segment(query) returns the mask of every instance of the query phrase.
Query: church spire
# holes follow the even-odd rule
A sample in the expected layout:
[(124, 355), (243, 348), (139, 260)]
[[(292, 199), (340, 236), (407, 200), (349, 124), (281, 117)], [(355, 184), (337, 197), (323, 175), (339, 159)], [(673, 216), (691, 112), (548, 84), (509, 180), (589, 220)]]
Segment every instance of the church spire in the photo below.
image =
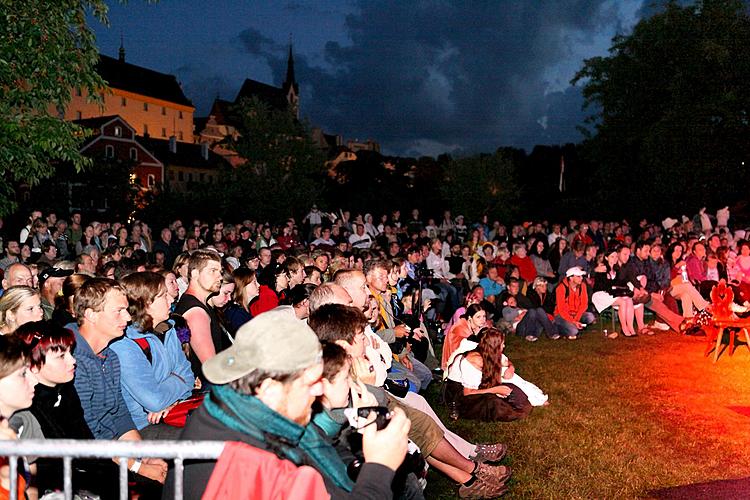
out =
[(286, 78), (284, 83), (284, 87), (288, 88), (291, 86), (296, 86), (294, 67), (293, 48), (290, 35), (289, 52), (287, 66)]
[(121, 31), (121, 43), (119, 49), (119, 62), (125, 62), (125, 51), (124, 46), (123, 35)]

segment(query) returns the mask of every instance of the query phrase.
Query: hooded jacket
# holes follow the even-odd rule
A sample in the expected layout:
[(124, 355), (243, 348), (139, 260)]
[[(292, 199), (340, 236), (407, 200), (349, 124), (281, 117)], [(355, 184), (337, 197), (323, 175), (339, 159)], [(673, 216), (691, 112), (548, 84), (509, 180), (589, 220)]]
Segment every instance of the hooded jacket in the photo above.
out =
[[(177, 401), (189, 397), (194, 386), (195, 378), (188, 360), (182, 350), (180, 342), (173, 326), (166, 332), (163, 343), (153, 332), (140, 332), (136, 325), (129, 325), (124, 337), (113, 343), (109, 346), (117, 355), (120, 361), (122, 394), (134, 423), (139, 430), (149, 425), (147, 418), (148, 413), (162, 410)], [(150, 348), (151, 360), (150, 362), (143, 350), (135, 341), (140, 338), (146, 339)]]

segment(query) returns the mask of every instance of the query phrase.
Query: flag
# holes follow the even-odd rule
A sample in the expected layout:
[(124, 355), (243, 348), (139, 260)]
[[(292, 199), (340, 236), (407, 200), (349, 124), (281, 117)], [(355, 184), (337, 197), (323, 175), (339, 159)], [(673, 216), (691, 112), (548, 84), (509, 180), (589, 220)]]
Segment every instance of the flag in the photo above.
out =
[(560, 169), (559, 186), (559, 190), (562, 194), (565, 188), (564, 179), (564, 173), (565, 169), (564, 158), (561, 154)]

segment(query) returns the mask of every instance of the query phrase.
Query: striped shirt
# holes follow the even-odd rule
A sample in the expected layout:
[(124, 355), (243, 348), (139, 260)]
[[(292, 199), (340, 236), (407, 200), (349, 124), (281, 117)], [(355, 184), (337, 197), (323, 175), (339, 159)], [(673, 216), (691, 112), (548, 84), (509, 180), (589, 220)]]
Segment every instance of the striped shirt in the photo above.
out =
[(127, 432), (136, 428), (133, 422), (121, 392), (120, 365), (117, 355), (108, 347), (97, 354), (80, 334), (76, 324), (72, 323), (65, 326), (74, 332), (76, 340), (74, 353), (77, 363), (74, 384), (80, 399), (86, 422), (96, 439), (117, 439)]

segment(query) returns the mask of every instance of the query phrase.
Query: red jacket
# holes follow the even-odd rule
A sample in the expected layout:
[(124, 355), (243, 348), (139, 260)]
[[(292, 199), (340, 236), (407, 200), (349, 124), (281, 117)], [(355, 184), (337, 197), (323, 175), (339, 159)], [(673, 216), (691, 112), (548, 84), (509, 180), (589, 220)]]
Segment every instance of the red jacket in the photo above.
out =
[(271, 453), (240, 442), (228, 442), (217, 462), (202, 498), (204, 500), (247, 499), (263, 500), (302, 499), (321, 500), (330, 498), (323, 479), (319, 472), (308, 466), (298, 466)]
[(527, 256), (523, 258), (518, 257), (517, 255), (513, 255), (510, 259), (510, 263), (518, 267), (520, 274), (521, 278), (530, 284), (535, 279), (537, 275), (537, 271), (530, 257)]
[(565, 320), (576, 323), (579, 322), (582, 315), (586, 310), (588, 306), (588, 298), (585, 283), (582, 283), (575, 292), (570, 285), (569, 278), (565, 277), (555, 289), (556, 298), (555, 315), (560, 317)]
[(259, 295), (250, 303), (249, 308), (251, 315), (255, 317), (262, 313), (273, 309), (279, 305), (279, 297), (272, 289), (265, 285), (261, 285), (259, 289)]

